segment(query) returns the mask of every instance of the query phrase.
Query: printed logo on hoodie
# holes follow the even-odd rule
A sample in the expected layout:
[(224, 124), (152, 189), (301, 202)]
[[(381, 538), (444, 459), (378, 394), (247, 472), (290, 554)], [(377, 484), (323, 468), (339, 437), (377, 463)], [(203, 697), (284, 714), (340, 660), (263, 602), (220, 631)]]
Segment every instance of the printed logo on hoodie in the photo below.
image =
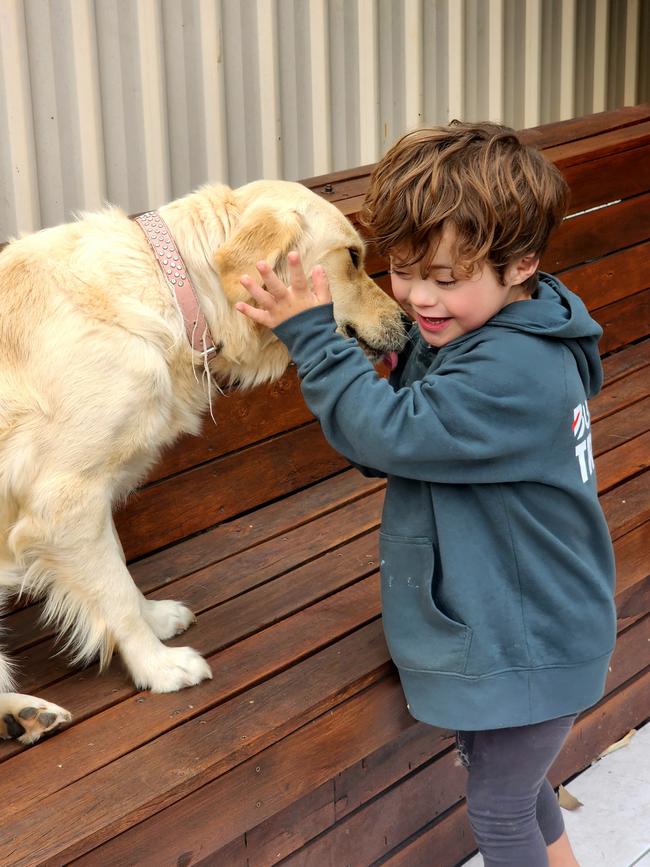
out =
[(590, 430), (590, 415), (587, 403), (583, 402), (574, 408), (573, 415), (572, 429), (575, 437), (579, 441), (575, 448), (575, 452), (579, 465), (583, 483), (587, 482), (593, 474), (595, 469), (593, 456), (591, 435)]

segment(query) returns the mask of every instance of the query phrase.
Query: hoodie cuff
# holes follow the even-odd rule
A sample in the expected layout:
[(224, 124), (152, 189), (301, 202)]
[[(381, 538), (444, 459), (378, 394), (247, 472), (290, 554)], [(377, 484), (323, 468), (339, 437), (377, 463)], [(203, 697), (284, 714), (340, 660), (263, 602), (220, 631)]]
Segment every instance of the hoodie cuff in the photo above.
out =
[(329, 303), (310, 308), (294, 316), (277, 326), (273, 331), (276, 335), (287, 347), (292, 358), (299, 368), (318, 360), (331, 344), (332, 338), (344, 339), (336, 331), (337, 326), (333, 316), (333, 304)]

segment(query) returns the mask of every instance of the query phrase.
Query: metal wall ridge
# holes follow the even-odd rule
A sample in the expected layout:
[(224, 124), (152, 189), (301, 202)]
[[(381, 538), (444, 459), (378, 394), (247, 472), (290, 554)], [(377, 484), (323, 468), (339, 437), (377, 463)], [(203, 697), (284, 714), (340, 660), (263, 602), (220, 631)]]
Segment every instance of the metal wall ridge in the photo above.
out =
[(236, 186), (260, 177), (297, 179), (374, 162), (399, 135), (414, 127), (448, 122), (451, 118), (495, 120), (520, 128), (650, 100), (650, 0), (0, 0), (0, 239), (70, 220), (76, 211), (95, 209), (110, 201), (130, 212), (150, 210), (211, 180)]

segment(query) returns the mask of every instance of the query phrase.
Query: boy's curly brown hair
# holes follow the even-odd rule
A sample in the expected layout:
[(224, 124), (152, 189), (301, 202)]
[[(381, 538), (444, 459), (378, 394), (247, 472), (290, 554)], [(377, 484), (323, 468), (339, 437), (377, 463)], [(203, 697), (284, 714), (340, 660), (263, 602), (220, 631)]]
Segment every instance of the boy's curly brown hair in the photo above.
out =
[[(523, 256), (543, 253), (552, 230), (560, 224), (568, 208), (569, 189), (560, 171), (536, 149), (520, 142), (514, 130), (494, 123), (470, 123), (453, 121), (447, 126), (416, 130), (405, 135), (394, 144), (375, 167), (360, 216), (361, 225), (370, 233), (381, 252), (386, 256), (399, 250), (401, 265), (411, 265), (418, 261), (423, 274), (427, 274), (445, 224), (456, 230), (456, 270), (467, 277), (483, 262), (490, 263), (502, 283), (506, 267)], [(529, 289), (537, 283), (535, 276), (527, 281)]]

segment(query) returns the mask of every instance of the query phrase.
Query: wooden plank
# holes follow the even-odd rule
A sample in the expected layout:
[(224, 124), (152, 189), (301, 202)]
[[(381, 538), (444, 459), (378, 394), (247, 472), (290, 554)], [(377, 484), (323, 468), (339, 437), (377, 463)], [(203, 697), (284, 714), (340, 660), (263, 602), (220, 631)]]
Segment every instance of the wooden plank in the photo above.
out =
[[(137, 584), (144, 593), (171, 583), (178, 578), (281, 534), (292, 528), (298, 527), (321, 515), (331, 512), (348, 502), (385, 487), (384, 479), (365, 479), (358, 471), (349, 469), (294, 494), (284, 500), (265, 506), (241, 518), (232, 519), (197, 536), (179, 541), (172, 547), (130, 563), (129, 568)], [(26, 607), (20, 603), (15, 609)], [(8, 616), (8, 609), (0, 617)]]
[[(467, 815), (465, 802), (463, 801), (445, 813), (437, 822), (427, 826), (417, 835), (407, 841), (382, 861), (382, 865), (389, 865), (389, 867), (432, 867), (431, 856), (435, 853), (435, 867), (457, 867), (468, 855), (477, 850), (476, 844)], [(347, 867), (360, 867), (360, 865), (352, 864)]]
[[(378, 623), (360, 630), (217, 707), (190, 720), (170, 732), (48, 796), (39, 796), (18, 812), (12, 811), (5, 836), (0, 842), (0, 863), (23, 865), (37, 859), (71, 860), (200, 788), (256, 754), (385, 676), (391, 667), (383, 662), (386, 650)], [(348, 591), (337, 595), (329, 609), (311, 623), (312, 630), (345, 618), (345, 609), (360, 603)], [(146, 719), (148, 708), (140, 706), (140, 720)], [(58, 765), (63, 763), (55, 758), (51, 773), (56, 776)], [(40, 772), (42, 780), (51, 763), (47, 761)], [(64, 732), (55, 741), (63, 749)], [(21, 769), (30, 754), (21, 754)], [(124, 737), (126, 726), (120, 722), (120, 737)], [(84, 815), (84, 823), (75, 822), (73, 817)], [(167, 696), (157, 696), (151, 708)], [(396, 694), (400, 690), (395, 679)]]
[(335, 473), (348, 465), (347, 461), (335, 452), (324, 440), (318, 425), (315, 421), (304, 427), (169, 479), (163, 484), (151, 486), (135, 493), (126, 509), (116, 514), (115, 521), (127, 558), (137, 557), (207, 528)]
[[(339, 774), (326, 784), (280, 811), (246, 832), (250, 867), (264, 867), (287, 857), (321, 833), (334, 826), (336, 822), (399, 780), (409, 772), (423, 765), (450, 745), (450, 741), (442, 738), (440, 730), (417, 723), (402, 731), (397, 737)], [(216, 857), (220, 859), (221, 849)]]
[(646, 369), (640, 369), (616, 381), (602, 390), (597, 396), (589, 401), (592, 424), (608, 416), (632, 406), (647, 396), (648, 373)]
[(550, 147), (545, 150), (545, 156), (564, 172), (570, 167), (581, 164), (588, 164), (596, 177), (603, 159), (616, 154), (630, 154), (634, 150), (641, 149), (650, 144), (650, 121), (646, 120), (633, 125), (613, 130), (605, 130), (595, 135)]
[(333, 829), (285, 860), (286, 867), (321, 867), (328, 865), (371, 864), (389, 854), (393, 849), (462, 799), (465, 791), (467, 775), (465, 769), (457, 764), (455, 747), (451, 747), (434, 761), (425, 765), (384, 793), (381, 798), (375, 800), (337, 824)]
[(416, 721), (397, 738), (364, 758), (362, 761), (344, 770), (335, 778), (336, 818), (339, 820), (350, 814), (401, 779), (438, 756), (452, 745), (453, 739), (450, 734), (444, 730)]
[[(265, 867), (277, 863), (333, 825), (336, 821), (334, 798), (335, 780), (330, 780), (246, 832), (248, 861), (246, 867)], [(222, 848), (212, 856), (212, 863), (220, 865)]]
[(279, 433), (296, 428), (313, 419), (301, 396), (299, 381), (293, 366), (275, 383), (246, 391), (233, 390), (222, 396), (217, 395), (213, 405), (216, 425), (208, 414), (204, 419), (201, 435), (183, 437), (163, 455), (151, 472), (145, 484), (161, 479), (231, 452), (236, 451), (264, 440)]
[(650, 338), (636, 344), (624, 347), (604, 359), (603, 366), (605, 377), (605, 388), (618, 379), (646, 366), (650, 363)]
[[(331, 778), (331, 767), (344, 766), (364, 757), (368, 744), (380, 744), (392, 739), (413, 722), (406, 709), (397, 677), (391, 676), (336, 708), (333, 712), (314, 720), (293, 734), (290, 741), (276, 743), (260, 754), (241, 764), (233, 771), (123, 834), (77, 862), (84, 865), (122, 866), (129, 857), (143, 867), (162, 867), (176, 865), (179, 851), (178, 828), (183, 827), (182, 848), (194, 852), (196, 857), (206, 857), (237, 836), (239, 828), (250, 828)], [(359, 727), (359, 719), (372, 719), (372, 726)], [(209, 820), (217, 813), (219, 822)]]
[(613, 449), (650, 430), (650, 396), (640, 401), (635, 402), (628, 411), (621, 410), (603, 419), (592, 426), (593, 450), (594, 456), (598, 457)]
[[(43, 763), (42, 756), (39, 756), (39, 760), (37, 764), (37, 769), (40, 771), (47, 768), (48, 764), (47, 762)], [(48, 743), (57, 745), (61, 743), (61, 738), (65, 738), (65, 733), (59, 736), (55, 741), (51, 741)], [(60, 750), (56, 749), (54, 753), (55, 759), (60, 759), (61, 755)], [(96, 745), (96, 739), (94, 735), (92, 737), (92, 743)], [(38, 779), (43, 779), (39, 774)], [(639, 659), (638, 654), (635, 658)], [(62, 764), (62, 762), (58, 762), (57, 764)], [(170, 699), (175, 697), (169, 697)]]
[[(646, 432), (601, 456), (598, 465), (598, 487), (600, 492), (605, 493), (611, 490), (624, 481), (638, 475), (650, 466), (650, 432)], [(650, 486), (650, 477), (645, 480)]]
[(639, 615), (650, 611), (650, 522), (645, 522), (617, 540), (615, 547), (617, 579), (616, 594), (617, 612), (619, 620)]
[(650, 517), (650, 487), (648, 473), (635, 477), (602, 496), (600, 500), (610, 531), (613, 540), (616, 540), (644, 522)]
[(333, 512), (345, 504), (385, 487), (384, 479), (366, 479), (357, 470), (349, 469), (317, 483), (310, 487), (293, 493), (289, 497), (262, 507), (244, 517), (232, 519), (195, 537), (181, 540), (170, 549), (150, 555), (130, 565), (130, 569), (141, 589), (147, 591), (168, 583), (284, 533), (291, 528), (296, 528), (320, 516)]
[(593, 311), (612, 303), (634, 295), (643, 290), (650, 288), (650, 240), (618, 252), (597, 261), (563, 272), (562, 281), (584, 301), (589, 310)]
[(571, 191), (569, 213), (574, 213), (620, 199), (625, 199), (647, 192), (650, 187), (650, 145), (606, 156), (594, 161), (568, 167), (562, 169)]
[(617, 129), (632, 126), (650, 120), (650, 103), (645, 103), (636, 106), (590, 114), (585, 116), (547, 124), (523, 130), (519, 133), (520, 137), (525, 143), (543, 149), (589, 137)]
[(650, 223), (650, 194), (647, 193), (628, 200), (565, 220), (551, 238), (548, 248), (542, 258), (542, 270), (557, 274), (562, 278), (562, 272), (577, 265), (597, 259), (616, 251), (648, 240)]
[[(126, 731), (119, 742), (119, 750), (129, 749), (129, 740), (133, 741), (132, 747), (140, 739), (151, 736), (142, 730), (142, 723), (137, 724), (135, 717), (133, 723), (128, 723), (128, 715), (123, 708), (117, 708), (113, 713), (103, 715), (98, 726), (96, 717), (89, 728), (83, 726), (77, 738), (73, 738), (71, 730), (39, 748), (38, 761), (35, 766), (35, 777), (33, 785), (37, 787), (41, 797), (46, 794), (47, 787), (42, 780), (42, 768), (47, 767), (46, 754), (50, 749), (60, 769), (57, 775), (56, 786), (69, 785), (71, 779), (65, 775), (71, 772), (76, 775), (89, 772), (88, 757), (82, 759), (78, 753), (78, 741), (85, 745), (88, 741), (94, 745), (91, 758), (95, 762), (100, 755), (102, 763), (108, 760), (114, 739), (115, 723), (120, 722)], [(190, 710), (178, 706), (178, 696), (155, 697), (148, 707), (147, 725), (154, 725), (157, 733), (164, 729), (170, 717), (170, 708), (176, 708), (171, 715), (177, 724), (189, 716), (202, 710), (201, 698), (193, 698)], [(243, 672), (251, 668), (240, 655), (239, 663), (233, 662), (229, 669), (235, 672), (233, 684), (235, 690), (242, 687)], [(21, 790), (29, 801), (30, 786), (26, 766), (21, 771), (23, 782)], [(295, 622), (288, 625), (288, 632), (295, 638), (300, 631)], [(66, 758), (64, 745), (66, 738), (76, 752)], [(276, 631), (269, 646), (277, 646), (281, 644), (280, 633)], [(262, 657), (267, 658), (268, 652), (255, 647), (256, 658)], [(626, 540), (627, 551), (639, 551), (638, 546), (630, 546), (630, 540)], [(219, 688), (225, 689), (222, 663)], [(65, 773), (60, 773), (62, 764), (68, 769)], [(378, 600), (377, 607), (372, 609), (372, 615), (378, 613)], [(236, 658), (238, 652), (236, 648), (230, 648)], [(141, 703), (144, 699), (135, 699), (135, 706)], [(310, 585), (314, 583), (310, 576), (306, 576)], [(14, 805), (18, 808), (19, 802), (14, 798)], [(214, 701), (215, 697), (212, 693), (209, 701)], [(206, 685), (206, 689), (212, 689), (212, 685)], [(648, 577), (644, 572), (642, 578)], [(328, 573), (329, 567), (323, 570)], [(385, 655), (384, 662), (389, 658)], [(625, 563), (626, 572), (628, 567)]]
[(594, 318), (602, 326), (604, 333), (600, 343), (600, 351), (604, 353), (615, 350), (633, 341), (646, 337), (650, 331), (650, 288), (643, 292), (601, 308), (594, 313)]
[[(412, 771), (423, 766), (450, 746), (451, 740), (438, 729), (417, 722), (404, 730), (397, 737), (343, 771), (326, 784), (280, 811), (247, 832), (249, 867), (265, 867), (287, 857), (320, 834), (331, 828), (339, 821), (397, 782)], [(219, 863), (222, 849), (214, 856)]]

